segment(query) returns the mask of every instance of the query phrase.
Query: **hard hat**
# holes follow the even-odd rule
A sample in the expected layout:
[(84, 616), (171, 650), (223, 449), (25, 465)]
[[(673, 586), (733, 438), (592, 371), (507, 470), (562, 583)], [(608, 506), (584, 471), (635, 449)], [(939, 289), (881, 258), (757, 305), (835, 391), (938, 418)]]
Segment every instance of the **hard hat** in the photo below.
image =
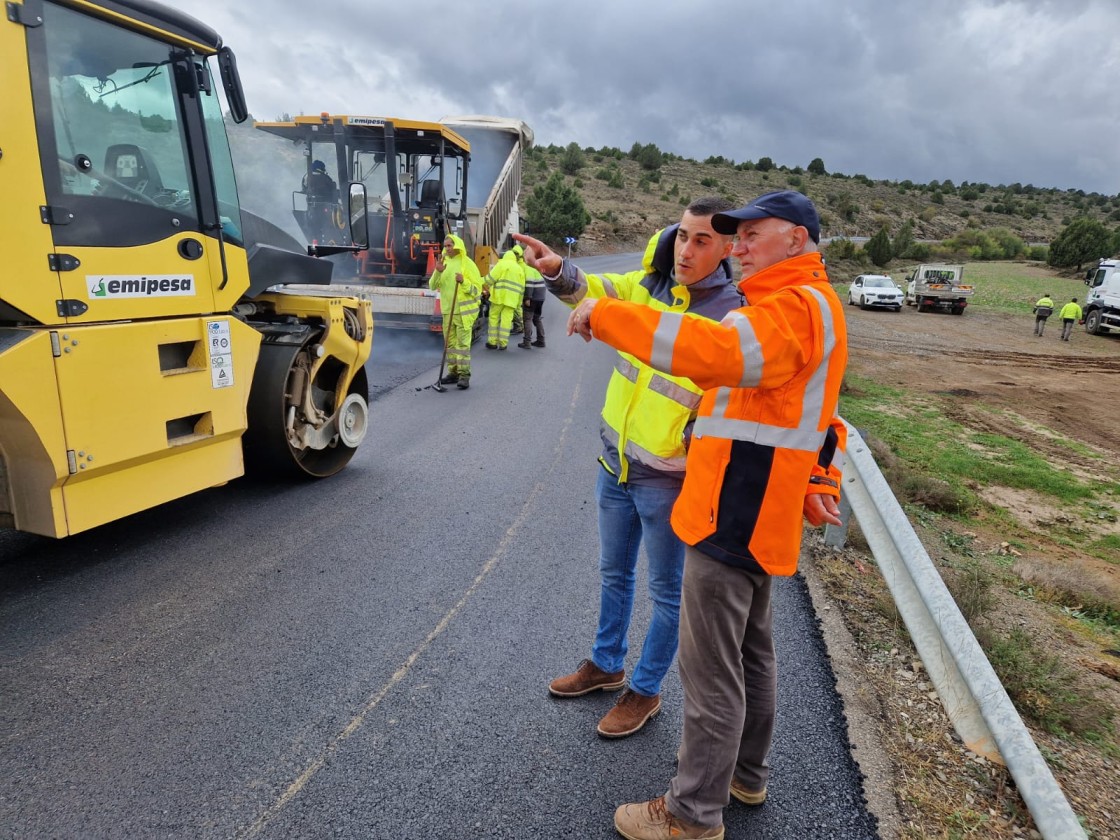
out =
[(326, 167), (324, 162), (320, 160), (314, 160), (312, 164), (311, 171), (314, 173), (321, 172), (326, 173)]

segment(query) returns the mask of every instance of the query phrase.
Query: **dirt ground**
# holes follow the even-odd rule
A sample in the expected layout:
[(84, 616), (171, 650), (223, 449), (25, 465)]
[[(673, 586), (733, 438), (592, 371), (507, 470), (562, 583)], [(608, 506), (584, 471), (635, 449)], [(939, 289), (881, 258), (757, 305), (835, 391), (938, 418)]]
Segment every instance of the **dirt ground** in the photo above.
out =
[[(898, 313), (846, 307), (849, 331), (850, 371), (882, 383), (956, 395), (963, 416), (980, 420), (970, 407), (980, 402), (1010, 411), (1073, 440), (1082, 441), (1099, 450), (1120, 454), (1115, 394), (1120, 381), (1120, 338), (1088, 335), (1077, 325), (1069, 343), (1060, 341), (1060, 321), (1052, 316), (1042, 337), (1033, 336), (1033, 320), (971, 307), (961, 317), (939, 313), (918, 313), (910, 306)], [(982, 427), (998, 433), (1007, 431), (996, 416), (983, 411), (990, 419)], [(1044, 453), (1054, 449), (1043, 433), (1029, 440)]]
[[(962, 317), (939, 313), (918, 313), (910, 306), (898, 313), (846, 307), (846, 311), (849, 331), (849, 372), (885, 384), (937, 395), (944, 414), (968, 429), (1006, 436), (1026, 443), (1035, 451), (1084, 478), (1117, 481), (1118, 472), (1103, 476), (1100, 463), (1120, 464), (1120, 429), (1114, 396), (1120, 392), (1120, 337), (1092, 336), (1076, 325), (1070, 342), (1060, 341), (1060, 321), (1051, 317), (1042, 337), (1033, 336), (1033, 320), (971, 307)], [(1026, 527), (1043, 528), (1065, 515), (1044, 498), (1009, 488), (976, 488), (987, 500), (1011, 511)], [(1114, 581), (1120, 603), (1120, 565), (1078, 558)], [(1101, 518), (1092, 527), (1099, 534), (1120, 533), (1120, 523)], [(1069, 440), (1084, 444), (1084, 454), (1069, 446)], [(1120, 514), (1120, 498), (1113, 502), (1114, 513)]]
[[(942, 412), (966, 428), (1013, 437), (1084, 477), (1117, 481), (1120, 450), (1115, 395), (1120, 392), (1120, 339), (1089, 335), (1077, 326), (1069, 343), (1060, 341), (1060, 325), (1052, 317), (1042, 338), (1033, 336), (1033, 320), (971, 307), (963, 316), (935, 313), (865, 311), (847, 306), (851, 374), (931, 396)], [(811, 539), (810, 584), (822, 586), (841, 617), (849, 651), (836, 668), (846, 691), (854, 745), (876, 740), (890, 764), (894, 798), (879, 809), (883, 837), (1038, 837), (1005, 769), (967, 751), (957, 739), (889, 604), (889, 597), (857, 532), (849, 547), (837, 555)], [(1005, 488), (975, 488), (985, 499), (1009, 511), (1021, 526), (1017, 550), (1008, 547), (1006, 526), (980, 518), (966, 527), (942, 521), (937, 528), (960, 530), (985, 557), (1009, 560), (1012, 574), (1066, 574), (1073, 567), (1120, 605), (1120, 564), (1087, 555), (1051, 533), (1055, 523), (1075, 522), (1095, 535), (1120, 533), (1114, 516), (1086, 517), (1083, 511), (1062, 510), (1044, 496)], [(1001, 586), (986, 618), (996, 630), (1023, 629), (1045, 650), (1077, 668), (1115, 709), (1120, 703), (1120, 655), (1062, 611)], [(1031, 731), (1092, 839), (1120, 838), (1120, 770), (1115, 732), (1104, 749), (1079, 739)], [(953, 546), (937, 530), (914, 525), (935, 562), (951, 567)], [(866, 763), (873, 808), (884, 780), (873, 768), (872, 750), (856, 757)], [(1120, 513), (1120, 499), (1113, 500), (1113, 513)]]

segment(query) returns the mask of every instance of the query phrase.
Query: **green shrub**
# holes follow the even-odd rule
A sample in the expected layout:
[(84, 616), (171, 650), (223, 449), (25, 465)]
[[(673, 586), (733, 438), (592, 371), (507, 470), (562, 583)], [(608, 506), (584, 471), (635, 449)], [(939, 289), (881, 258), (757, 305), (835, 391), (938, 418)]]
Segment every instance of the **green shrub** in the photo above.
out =
[(577, 191), (564, 183), (562, 173), (554, 172), (545, 184), (536, 187), (526, 200), (526, 215), (534, 234), (548, 242), (557, 242), (567, 236), (578, 238), (592, 219)]
[(560, 158), (559, 165), (560, 170), (566, 174), (573, 175), (585, 166), (585, 162), (584, 153), (577, 143), (571, 142), (566, 148)]
[(1099, 735), (1112, 734), (1114, 710), (1100, 699), (1091, 688), (1083, 685), (1075, 672), (1056, 655), (1047, 654), (1032, 637), (1020, 628), (1014, 628), (1007, 632), (997, 632), (987, 627), (977, 629), (977, 636), (1001, 682), (1019, 711), (1044, 729), (1054, 734)]

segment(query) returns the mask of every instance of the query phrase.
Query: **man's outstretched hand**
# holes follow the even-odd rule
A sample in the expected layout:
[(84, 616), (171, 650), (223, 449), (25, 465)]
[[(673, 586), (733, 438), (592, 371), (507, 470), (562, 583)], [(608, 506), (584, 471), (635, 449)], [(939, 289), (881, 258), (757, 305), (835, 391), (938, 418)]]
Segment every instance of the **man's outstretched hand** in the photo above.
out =
[(514, 233), (511, 237), (523, 246), (525, 262), (542, 273), (551, 277), (557, 275), (561, 270), (563, 258), (538, 239), (522, 234)]

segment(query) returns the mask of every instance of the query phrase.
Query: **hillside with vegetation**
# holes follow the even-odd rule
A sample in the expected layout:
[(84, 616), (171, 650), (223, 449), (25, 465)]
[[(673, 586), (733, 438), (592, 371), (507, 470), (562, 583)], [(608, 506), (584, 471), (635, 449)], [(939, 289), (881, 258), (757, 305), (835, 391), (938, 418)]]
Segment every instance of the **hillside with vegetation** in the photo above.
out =
[[(869, 270), (901, 271), (907, 264), (924, 261), (1030, 260), (1067, 270), (1072, 277), (1098, 258), (1120, 253), (1120, 196), (1031, 185), (875, 180), (865, 175), (830, 172), (819, 157), (802, 166), (779, 165), (770, 158), (739, 162), (717, 155), (700, 162), (636, 142), (628, 152), (614, 147), (582, 148), (574, 142), (562, 147), (554, 144), (529, 148), (523, 169), (522, 215), (530, 231), (559, 246), (568, 235), (578, 238), (576, 252), (585, 255), (642, 250), (654, 230), (676, 221), (691, 199), (720, 194), (738, 205), (769, 190), (795, 189), (811, 197), (820, 211), (826, 258), (835, 283)], [(291, 216), (292, 190), (297, 189), (306, 165), (300, 148), (253, 128), (251, 121), (239, 126), (227, 121), (243, 206), (300, 238)]]
[[(556, 178), (580, 197), (591, 220), (577, 234), (581, 254), (641, 250), (654, 229), (677, 220), (684, 206), (702, 195), (722, 195), (739, 204), (772, 189), (799, 189), (816, 203), (821, 215), (822, 237), (832, 241), (825, 250), (830, 264), (842, 268), (847, 260), (856, 271), (871, 264), (873, 247), (860, 244), (878, 234), (891, 242), (883, 266), (893, 259), (916, 261), (930, 259), (1029, 259), (1072, 268), (1120, 250), (1120, 197), (1016, 183), (1009, 185), (943, 181), (924, 183), (872, 179), (864, 175), (829, 172), (819, 157), (803, 166), (776, 165), (770, 158), (738, 162), (717, 155), (702, 162), (660, 151), (655, 145), (635, 143), (628, 153), (616, 148), (582, 148), (573, 143), (566, 146), (548, 145), (530, 150), (524, 172), (525, 197), (523, 209), (532, 208), (534, 193)], [(1067, 254), (1068, 246), (1052, 260), (1050, 245), (1069, 246), (1059, 238), (1072, 226), (1077, 253)], [(1084, 245), (1093, 256), (1082, 260), (1079, 249), (1085, 236), (1092, 240)], [(537, 222), (527, 210), (526, 217), (531, 229)]]

